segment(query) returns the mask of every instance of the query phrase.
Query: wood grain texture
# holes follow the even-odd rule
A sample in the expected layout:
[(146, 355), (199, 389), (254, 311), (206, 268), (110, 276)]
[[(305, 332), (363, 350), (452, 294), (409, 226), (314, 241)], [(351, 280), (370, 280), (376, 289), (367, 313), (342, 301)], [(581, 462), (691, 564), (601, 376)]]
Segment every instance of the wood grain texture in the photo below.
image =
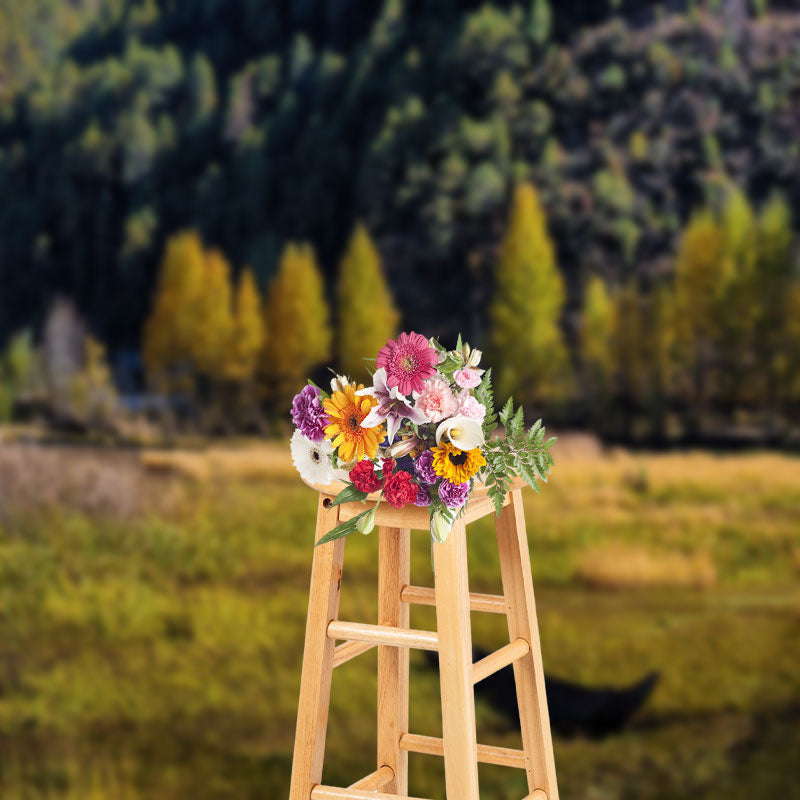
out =
[(517, 638), (479, 661), (473, 664), (473, 683), (477, 683), (528, 654), (530, 650), (529, 642), (522, 638)]
[[(289, 800), (308, 800), (313, 786), (321, 781), (327, 726), (335, 643), (326, 636), (328, 625), (338, 614), (345, 539), (339, 539), (314, 549), (298, 708), (298, 712)], [(338, 507), (325, 508), (326, 495), (320, 495), (315, 536), (315, 542), (338, 524)]]
[[(477, 758), (479, 762), (522, 769), (526, 769), (526, 756), (524, 751), (509, 748), (480, 744), (477, 747)], [(444, 756), (443, 740), (441, 738), (414, 734), (408, 734), (400, 738), (400, 748), (416, 753), (439, 756)]]
[[(379, 526), (401, 528), (408, 528), (414, 530), (430, 530), (430, 513), (428, 508), (422, 508), (410, 505), (399, 509), (394, 509), (385, 501), (377, 502), (377, 495), (369, 495), (366, 502), (343, 503), (340, 507), (339, 521), (343, 522), (351, 519), (369, 508), (376, 508), (375, 524)], [(489, 514), (494, 514), (494, 506), (492, 500), (488, 497), (486, 488), (483, 484), (476, 482), (462, 520), (465, 525)], [(511, 486), (519, 488), (525, 484), (521, 479), (515, 479)], [(331, 484), (328, 488), (344, 487), (345, 483)], [(510, 502), (510, 493), (504, 502)]]
[(367, 791), (377, 791), (382, 790), (387, 787), (389, 783), (393, 781), (395, 777), (394, 771), (389, 766), (385, 765), (378, 768), (377, 770), (352, 784), (348, 789), (353, 789)]
[(334, 654), (333, 667), (335, 668), (366, 652), (374, 648), (374, 644), (362, 642), (349, 641), (335, 647)]
[(438, 650), (438, 638), (435, 632), (411, 629), (401, 629), (393, 627), (343, 621), (334, 621), (328, 626), (327, 635), (330, 640), (341, 639), (398, 647), (411, 647), (429, 650)]
[[(506, 607), (505, 598), (499, 595), (484, 594), (471, 592), (469, 598), (471, 610), (491, 613), (506, 614)], [(435, 606), (435, 589), (411, 585), (402, 587), (401, 594), (401, 600), (405, 603), (430, 606)]]
[[(408, 754), (399, 747), (400, 736), (408, 732), (409, 700), (409, 650), (405, 647), (378, 646), (377, 767), (388, 765), (393, 771), (392, 780), (384, 787), (386, 791), (402, 795), (408, 793)], [(410, 581), (410, 530), (406, 528), (392, 528), (380, 527), (379, 532), (378, 599), (378, 624), (408, 630), (410, 621), (410, 607), (401, 601), (401, 589)]]
[(447, 800), (479, 800), (474, 695), (472, 679), (472, 650), (467, 561), (466, 532), (463, 520), (457, 520), (446, 542), (436, 544), (433, 548), (437, 625), (439, 640), (439, 660), (446, 789)]
[(505, 507), (496, 522), (496, 529), (504, 594), (507, 602), (509, 635), (512, 640), (522, 638), (530, 642), (530, 651), (526, 656), (513, 663), (524, 751), (528, 755), (527, 776), (529, 792), (542, 789), (550, 800), (558, 800), (558, 793), (542, 661), (541, 650), (521, 492), (517, 489), (512, 492), (511, 503)]
[(375, 792), (352, 789), (345, 789), (321, 785), (316, 785), (310, 794), (311, 800), (424, 800), (424, 799), (380, 792)]

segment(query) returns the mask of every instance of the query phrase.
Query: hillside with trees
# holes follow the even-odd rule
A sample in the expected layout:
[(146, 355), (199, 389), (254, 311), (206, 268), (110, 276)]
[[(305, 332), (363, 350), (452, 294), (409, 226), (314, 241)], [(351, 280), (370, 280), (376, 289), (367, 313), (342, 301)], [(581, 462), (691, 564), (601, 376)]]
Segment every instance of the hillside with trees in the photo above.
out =
[[(70, 297), (92, 335), (113, 354), (142, 345), (149, 376), (164, 372), (151, 319), (162, 315), (170, 249), (181, 231), (194, 231), (196, 260), (220, 288), (203, 313), (219, 317), (220, 338), (192, 362), (197, 390), (228, 398), (230, 383), (257, 387), (265, 359), (277, 368), (273, 397), (285, 395), (297, 369), (335, 356), (350, 367), (361, 335), (371, 342), (385, 335), (345, 306), (358, 301), (353, 286), (373, 286), (389, 320), (447, 338), (459, 331), (490, 348), (514, 337), (516, 311), (501, 299), (517, 281), (532, 280), (525, 311), (554, 343), (553, 376), (522, 389), (530, 403), (557, 404), (566, 419), (594, 419), (619, 432), (644, 417), (647, 430), (665, 430), (670, 409), (692, 430), (709, 409), (735, 420), (740, 411), (765, 413), (776, 427), (797, 398), (795, 238), (799, 203), (800, 15), (779, 2), (732, 0), (656, 4), (640, 2), (405, 2), (208, 0), (200, 4), (153, 0), (8, 0), (0, 17), (0, 117), (0, 321), (0, 340), (29, 327), (39, 339), (55, 297)], [(267, 356), (298, 268), (318, 274), (306, 289), (336, 328), (332, 339), (323, 323), (303, 360)], [(520, 232), (515, 186), (535, 192), (535, 231)], [(542, 263), (526, 265), (512, 254), (514, 237), (540, 248)], [(229, 336), (237, 364), (220, 366), (212, 352)]]

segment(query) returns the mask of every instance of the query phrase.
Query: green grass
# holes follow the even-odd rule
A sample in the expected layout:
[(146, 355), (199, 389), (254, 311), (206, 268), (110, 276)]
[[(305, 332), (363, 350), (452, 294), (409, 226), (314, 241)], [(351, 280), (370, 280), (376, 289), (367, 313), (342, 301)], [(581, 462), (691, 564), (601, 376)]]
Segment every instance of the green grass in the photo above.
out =
[[(80, 799), (284, 798), (287, 794), (315, 513), (315, 496), (289, 473), (274, 473), (268, 480), (220, 478), (196, 483), (163, 477), (148, 491), (174, 493), (170, 504), (144, 503), (135, 515), (100, 513), (61, 502), (9, 510), (0, 517), (0, 796), (3, 800)], [(565, 457), (540, 497), (526, 491), (526, 507), (546, 670), (587, 683), (622, 684), (656, 668), (662, 679), (646, 710), (626, 732), (600, 742), (556, 739), (556, 761), (564, 800), (626, 798), (800, 798), (800, 574), (800, 465), (796, 459), (768, 454), (718, 458), (701, 454), (636, 457), (620, 453), (604, 458)], [(703, 591), (659, 585), (633, 591), (588, 590), (574, 576), (579, 555), (609, 543), (661, 552), (709, 552), (719, 573), (715, 585)], [(335, 672), (325, 780), (346, 785), (374, 768), (375, 652), (354, 661)], [(348, 619), (375, 621), (377, 537), (352, 536), (347, 542), (341, 616)], [(436, 735), (440, 727), (437, 675), (413, 652), (411, 730)], [(499, 572), (490, 519), (469, 528), (471, 587), (478, 591), (499, 591)], [(480, 767), (483, 800), (518, 800), (526, 793), (522, 776), (512, 769)], [(411, 793), (436, 800), (443, 797), (440, 760), (411, 756)], [(519, 747), (519, 735), (478, 695), (479, 739)], [(502, 619), (474, 614), (474, 640), (488, 649), (508, 641)], [(420, 532), (413, 537), (412, 580), (431, 585), (428, 541)], [(432, 609), (413, 608), (412, 626), (435, 627)]]

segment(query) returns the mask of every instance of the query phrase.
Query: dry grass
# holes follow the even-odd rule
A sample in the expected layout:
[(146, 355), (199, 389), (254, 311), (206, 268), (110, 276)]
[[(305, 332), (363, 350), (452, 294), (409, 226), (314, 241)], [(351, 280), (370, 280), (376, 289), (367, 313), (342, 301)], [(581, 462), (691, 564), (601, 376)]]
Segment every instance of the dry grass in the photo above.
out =
[(620, 590), (659, 587), (679, 587), (705, 589), (715, 585), (717, 578), (717, 572), (714, 562), (708, 554), (700, 552), (690, 555), (678, 553), (652, 553), (644, 549), (618, 544), (608, 544), (588, 550), (578, 557), (576, 576), (579, 581), (592, 588)]
[(123, 451), (99, 451), (95, 448), (50, 447), (38, 445), (8, 444), (0, 442), (0, 518), (9, 514), (67, 508), (92, 515), (108, 516), (121, 519), (132, 519), (145, 512), (166, 511), (174, 499), (177, 488), (172, 481), (166, 484), (143, 472), (134, 455)]
[(252, 480), (291, 476), (294, 472), (288, 447), (283, 444), (255, 444), (238, 447), (215, 447), (210, 449), (146, 450), (140, 454), (141, 465), (149, 472), (159, 474), (175, 474), (195, 481), (204, 482), (222, 479)]

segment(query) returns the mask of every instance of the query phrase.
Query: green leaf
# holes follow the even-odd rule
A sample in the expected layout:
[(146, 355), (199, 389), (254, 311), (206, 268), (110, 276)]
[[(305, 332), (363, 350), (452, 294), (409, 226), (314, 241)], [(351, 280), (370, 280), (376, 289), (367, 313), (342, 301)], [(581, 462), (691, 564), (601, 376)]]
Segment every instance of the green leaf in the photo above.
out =
[(513, 398), (509, 397), (499, 415), (501, 421), (504, 426), (508, 425), (508, 421), (513, 412)]
[(325, 399), (329, 399), (330, 396), (328, 392), (319, 386), (311, 379), (307, 379), (307, 384), (313, 386), (319, 390), (322, 398)]
[(325, 544), (348, 535), (354, 532), (358, 529), (358, 523), (361, 518), (373, 511), (373, 509), (368, 509), (357, 516), (349, 520), (338, 525), (325, 535), (316, 543), (315, 547)]
[(332, 502), (330, 506), (336, 506), (344, 503), (356, 501), (362, 501), (367, 497), (367, 493), (360, 491), (352, 484), (348, 484), (336, 497)]
[(513, 435), (517, 436), (523, 431), (524, 421), (523, 407), (519, 406), (516, 412), (510, 422), (510, 428)]

